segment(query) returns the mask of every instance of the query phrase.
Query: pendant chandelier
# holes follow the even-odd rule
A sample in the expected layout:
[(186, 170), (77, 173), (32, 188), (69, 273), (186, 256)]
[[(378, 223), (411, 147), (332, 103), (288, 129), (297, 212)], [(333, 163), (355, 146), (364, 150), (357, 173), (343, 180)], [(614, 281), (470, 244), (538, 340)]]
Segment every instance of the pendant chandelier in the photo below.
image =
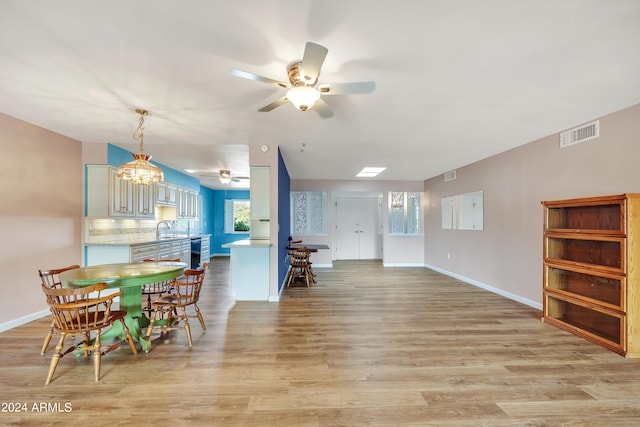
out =
[(148, 115), (148, 111), (143, 109), (135, 109), (136, 113), (140, 114), (138, 126), (133, 135), (133, 139), (140, 142), (140, 154), (131, 153), (135, 160), (130, 162), (120, 165), (118, 169), (118, 178), (125, 180), (129, 180), (136, 184), (148, 185), (154, 183), (164, 181), (164, 176), (163, 171), (158, 167), (149, 162), (152, 157), (144, 153), (144, 136), (143, 132), (144, 128), (144, 117)]

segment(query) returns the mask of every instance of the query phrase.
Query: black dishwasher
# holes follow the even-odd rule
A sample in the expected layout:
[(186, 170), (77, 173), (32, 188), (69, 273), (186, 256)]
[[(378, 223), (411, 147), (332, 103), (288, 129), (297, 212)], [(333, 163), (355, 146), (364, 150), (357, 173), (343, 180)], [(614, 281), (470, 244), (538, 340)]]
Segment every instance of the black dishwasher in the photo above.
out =
[(198, 268), (200, 266), (201, 254), (201, 237), (191, 237), (191, 268), (194, 269)]

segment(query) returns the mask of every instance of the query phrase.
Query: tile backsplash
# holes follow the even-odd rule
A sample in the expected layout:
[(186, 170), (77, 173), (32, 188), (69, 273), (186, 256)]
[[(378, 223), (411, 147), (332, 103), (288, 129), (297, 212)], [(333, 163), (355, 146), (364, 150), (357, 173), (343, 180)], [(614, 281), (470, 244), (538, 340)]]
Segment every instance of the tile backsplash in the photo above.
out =
[[(155, 240), (156, 236), (156, 227), (159, 221), (153, 220), (129, 219), (105, 218), (85, 218), (84, 230), (85, 236), (85, 243), (123, 242), (147, 240)], [(161, 236), (187, 236), (200, 233), (200, 221), (178, 220), (173, 221), (166, 221), (171, 225), (171, 229), (167, 230), (165, 226), (161, 228)]]

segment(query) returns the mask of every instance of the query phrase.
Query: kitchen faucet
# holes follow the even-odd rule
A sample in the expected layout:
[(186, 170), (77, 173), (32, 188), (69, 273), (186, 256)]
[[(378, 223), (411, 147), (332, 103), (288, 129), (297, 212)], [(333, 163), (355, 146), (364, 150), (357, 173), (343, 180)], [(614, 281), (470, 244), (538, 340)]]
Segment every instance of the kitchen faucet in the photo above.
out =
[(158, 223), (156, 227), (156, 240), (160, 240), (160, 225), (162, 224), (166, 225), (167, 230), (170, 230), (171, 228), (171, 224), (167, 221), (164, 220), (159, 222)]

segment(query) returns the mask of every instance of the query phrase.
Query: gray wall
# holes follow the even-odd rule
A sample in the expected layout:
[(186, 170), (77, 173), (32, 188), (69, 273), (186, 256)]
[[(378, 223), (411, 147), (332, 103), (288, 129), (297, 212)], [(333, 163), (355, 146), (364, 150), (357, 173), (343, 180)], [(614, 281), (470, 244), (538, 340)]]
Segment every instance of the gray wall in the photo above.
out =
[[(532, 306), (542, 307), (542, 246), (543, 210), (540, 201), (640, 192), (640, 142), (638, 136), (640, 121), (640, 104), (600, 118), (600, 138), (559, 149), (559, 134), (552, 135), (478, 162), (457, 169), (457, 179), (445, 183), (442, 175), (425, 181), (425, 265), (478, 285), (486, 287)], [(441, 230), (441, 197), (484, 190), (484, 231)]]
[(40, 286), (39, 269), (49, 269), (82, 263), (82, 224), (83, 188), (82, 143), (0, 113), (0, 234), (2, 241), (0, 248), (0, 266), (3, 276), (0, 286), (3, 296), (0, 300), (0, 331), (16, 326), (47, 314), (48, 308)]

